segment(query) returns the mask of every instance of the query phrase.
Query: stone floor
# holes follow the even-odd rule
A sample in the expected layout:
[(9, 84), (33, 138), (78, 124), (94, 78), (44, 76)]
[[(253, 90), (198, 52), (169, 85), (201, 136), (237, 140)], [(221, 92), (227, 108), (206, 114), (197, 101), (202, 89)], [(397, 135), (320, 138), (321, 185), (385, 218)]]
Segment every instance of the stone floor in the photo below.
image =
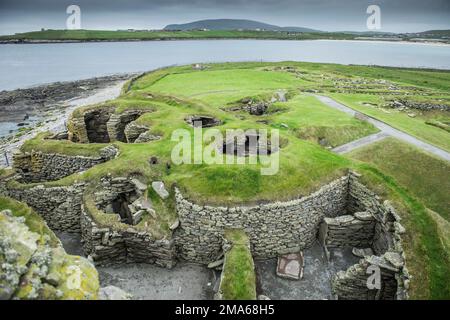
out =
[[(111, 285), (116, 286), (133, 295), (133, 299), (139, 300), (143, 299), (148, 300), (161, 300), (165, 299), (174, 300), (201, 300), (213, 298), (213, 288), (217, 279), (213, 271), (203, 266), (197, 264), (179, 263), (171, 270), (152, 265), (142, 264), (129, 264), (107, 267), (97, 267), (100, 278), (100, 283), (102, 287)], [(57, 234), (68, 254), (83, 255), (80, 235), (63, 232), (59, 232)]]
[(183, 263), (178, 263), (174, 268), (170, 270), (153, 265), (141, 264), (130, 264), (108, 267), (98, 267), (100, 278), (101, 286), (106, 286), (111, 285), (116, 286), (133, 295), (133, 299), (142, 300), (198, 300), (213, 299), (214, 276), (212, 271), (200, 265)]
[(304, 251), (304, 259), (305, 263), (303, 280), (292, 280), (280, 278), (276, 275), (277, 259), (263, 260), (256, 260), (255, 263), (257, 275), (257, 286), (258, 294), (262, 294), (274, 300), (315, 300), (332, 299), (331, 292), (330, 279), (337, 271), (346, 269), (350, 266), (358, 262), (360, 259), (352, 255), (351, 248), (332, 250), (330, 251), (331, 255), (329, 263), (327, 262), (321, 246), (317, 243), (311, 248)]
[[(199, 264), (179, 263), (171, 270), (158, 267), (154, 265), (138, 264), (129, 264), (107, 267), (98, 267), (101, 286), (114, 285), (133, 295), (134, 299), (204, 300), (213, 298), (214, 289), (217, 285), (220, 273), (216, 273)], [(276, 276), (277, 259), (263, 260), (255, 260), (257, 276), (257, 286), (258, 294), (263, 294), (274, 300), (316, 300), (331, 299), (330, 279), (337, 271), (346, 269), (360, 260), (351, 253), (351, 248), (330, 250), (331, 258), (328, 264), (324, 255), (322, 247), (317, 243), (311, 248), (304, 251), (304, 274), (302, 280), (294, 280), (284, 279)], [(83, 255), (80, 235), (62, 232), (57, 234), (68, 254)]]

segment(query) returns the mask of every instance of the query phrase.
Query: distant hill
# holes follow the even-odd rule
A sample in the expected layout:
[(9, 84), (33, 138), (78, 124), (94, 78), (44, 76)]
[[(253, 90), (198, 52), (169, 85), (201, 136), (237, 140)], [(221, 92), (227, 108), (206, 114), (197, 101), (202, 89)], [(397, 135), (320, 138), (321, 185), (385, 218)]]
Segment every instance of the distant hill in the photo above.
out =
[(193, 30), (197, 29), (220, 30), (255, 30), (280, 31), (305, 32), (321, 32), (321, 31), (308, 28), (300, 27), (282, 27), (251, 20), (233, 19), (210, 19), (208, 20), (203, 20), (182, 24), (175, 24), (167, 25), (163, 30)]

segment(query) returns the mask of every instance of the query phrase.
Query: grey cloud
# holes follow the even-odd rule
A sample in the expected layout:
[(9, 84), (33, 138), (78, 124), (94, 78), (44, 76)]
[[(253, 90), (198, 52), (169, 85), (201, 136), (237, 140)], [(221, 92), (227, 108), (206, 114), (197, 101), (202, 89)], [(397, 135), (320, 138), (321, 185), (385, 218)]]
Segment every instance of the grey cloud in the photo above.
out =
[(138, 28), (162, 28), (165, 24), (186, 22), (199, 19), (220, 18), (241, 18), (257, 20), (284, 26), (293, 25), (332, 31), (337, 30), (364, 30), (366, 15), (365, 10), (369, 4), (379, 4), (382, 10), (383, 31), (413, 32), (428, 29), (450, 28), (450, 0), (444, 0), (281, 0), (130, 0), (126, 1), (114, 0), (105, 1), (95, 0), (36, 0), (32, 1), (18, 0), (0, 0), (0, 34), (44, 28), (64, 28), (65, 16), (65, 8), (71, 4), (78, 4), (82, 10), (83, 28), (112, 29), (127, 27)]

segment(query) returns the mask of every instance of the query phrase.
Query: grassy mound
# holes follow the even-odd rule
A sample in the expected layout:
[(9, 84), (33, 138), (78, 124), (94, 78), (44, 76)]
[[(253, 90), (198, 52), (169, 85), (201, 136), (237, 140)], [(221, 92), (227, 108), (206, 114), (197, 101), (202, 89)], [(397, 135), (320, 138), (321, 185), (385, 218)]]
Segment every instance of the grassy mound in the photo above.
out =
[(225, 237), (231, 244), (231, 248), (226, 252), (221, 282), (219, 290), (221, 292), (223, 300), (256, 300), (256, 279), (253, 260), (251, 255), (249, 239), (242, 230), (233, 229), (225, 231)]

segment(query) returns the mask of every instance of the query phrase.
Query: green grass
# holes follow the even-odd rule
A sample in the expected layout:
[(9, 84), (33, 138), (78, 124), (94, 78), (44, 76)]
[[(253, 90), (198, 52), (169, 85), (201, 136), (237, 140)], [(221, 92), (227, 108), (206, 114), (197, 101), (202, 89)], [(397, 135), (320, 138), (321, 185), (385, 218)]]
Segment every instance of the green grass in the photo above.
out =
[(445, 178), (450, 171), (450, 164), (444, 160), (442, 160), (420, 150), (415, 147), (392, 138), (388, 138), (383, 140), (358, 149), (349, 154), (350, 157), (373, 164), (394, 178), (412, 194), (423, 201), (426, 206), (438, 213), (446, 220), (450, 222), (450, 205), (449, 201), (450, 187), (450, 179)]
[(369, 95), (356, 95), (334, 94), (330, 94), (331, 97), (340, 102), (352, 108), (384, 122), (417, 138), (449, 151), (450, 151), (450, 138), (448, 132), (439, 128), (432, 126), (426, 124), (427, 119), (419, 115), (414, 118), (409, 117), (407, 113), (398, 111), (393, 109), (381, 109), (363, 105), (363, 103), (375, 103), (380, 105), (383, 101), (380, 97)]
[(107, 145), (101, 144), (79, 144), (67, 141), (44, 139), (50, 135), (47, 133), (39, 133), (36, 138), (25, 141), (25, 142), (21, 148), (22, 152), (40, 151), (46, 153), (54, 153), (70, 155), (76, 156), (75, 155), (91, 157), (98, 157), (101, 149)]
[(190, 97), (194, 95), (213, 93), (224, 91), (227, 93), (232, 92), (238, 92), (243, 89), (246, 91), (270, 89), (286, 89), (298, 85), (294, 76), (288, 73), (272, 72), (266, 72), (258, 70), (244, 69), (237, 69), (232, 72), (228, 70), (215, 70), (203, 72), (196, 72), (176, 74), (169, 75), (159, 80), (151, 86), (151, 91), (168, 94), (175, 94), (180, 97)]
[(220, 287), (220, 291), (224, 300), (256, 300), (256, 279), (253, 260), (250, 250), (248, 236), (241, 230), (231, 229), (225, 231), (225, 238), (233, 244), (230, 249), (225, 254), (225, 259)]

